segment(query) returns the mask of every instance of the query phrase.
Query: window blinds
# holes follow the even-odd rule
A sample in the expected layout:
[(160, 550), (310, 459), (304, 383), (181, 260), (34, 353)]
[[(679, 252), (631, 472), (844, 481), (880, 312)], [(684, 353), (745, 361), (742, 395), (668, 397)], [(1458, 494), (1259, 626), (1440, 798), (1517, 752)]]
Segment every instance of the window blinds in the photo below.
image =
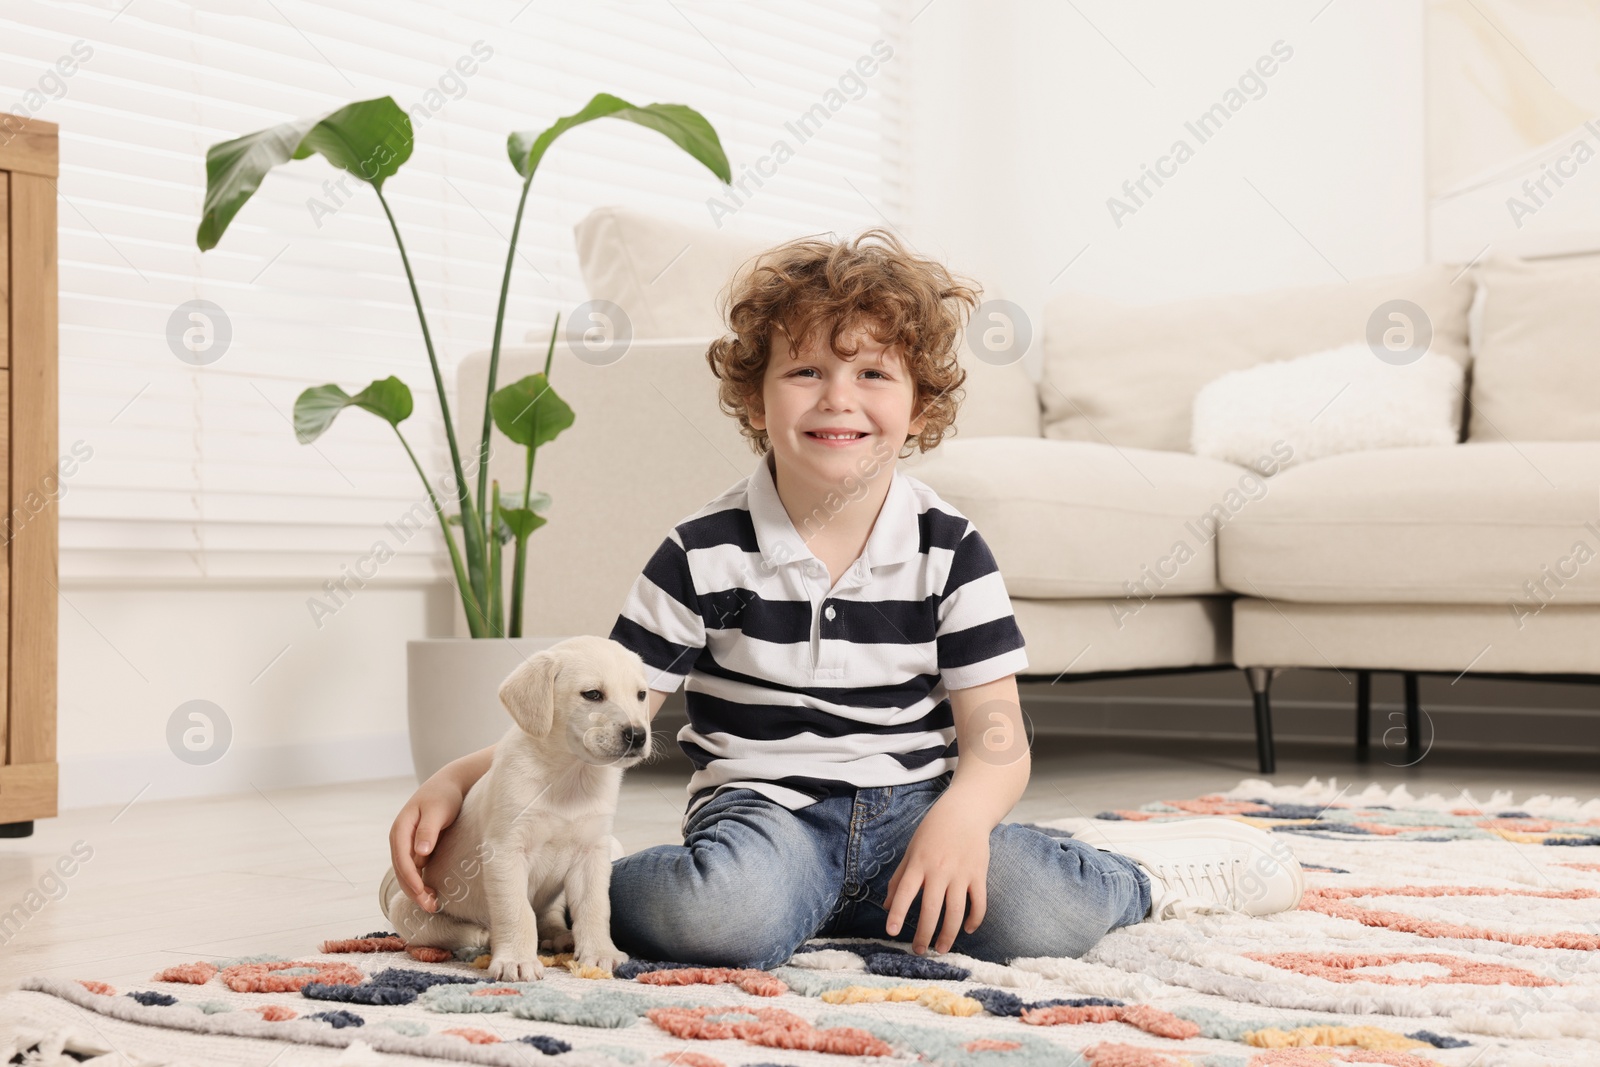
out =
[[(332, 381), (351, 391), (393, 373), (412, 387), (417, 409), (401, 428), (437, 487), (449, 467), (432, 376), (397, 251), (374, 194), (316, 156), (272, 171), (212, 252), (195, 247), (209, 144), (386, 93), (411, 113), (417, 138), (412, 158), (385, 187), (417, 275), (448, 391), (457, 359), (488, 344), (519, 181), (504, 153), (509, 131), (541, 130), (604, 90), (636, 103), (685, 102), (716, 126), (736, 177), (747, 164), (765, 177), (731, 214), (707, 206), (727, 193), (705, 169), (653, 131), (610, 120), (566, 132), (542, 163), (529, 198), (507, 317), (507, 341), (545, 335), (553, 316), (585, 300), (571, 226), (593, 207), (614, 202), (691, 223), (769, 238), (901, 222), (903, 12), (896, 0), (873, 2), (557, 4), (267, 0), (190, 4), (153, 0), (59, 3), (7, 0), (0, 13), (0, 108), (60, 124), (61, 453), (80, 457), (61, 494), (62, 577), (69, 579), (268, 582), (336, 579), (380, 538), (399, 550), (372, 581), (431, 581), (449, 573), (436, 523), (404, 537), (426, 495), (393, 430), (368, 412), (350, 409), (312, 446), (297, 443), (290, 418), (302, 389)], [(825, 123), (800, 121), (832, 93), (845, 97)], [(795, 150), (779, 164), (769, 158), (779, 137)]]

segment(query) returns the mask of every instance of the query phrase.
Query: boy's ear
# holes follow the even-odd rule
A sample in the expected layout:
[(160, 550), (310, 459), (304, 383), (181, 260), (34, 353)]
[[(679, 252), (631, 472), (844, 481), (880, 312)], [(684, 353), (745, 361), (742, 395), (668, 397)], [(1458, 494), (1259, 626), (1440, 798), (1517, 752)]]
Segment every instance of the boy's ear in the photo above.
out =
[(548, 735), (553, 723), (553, 706), (556, 676), (559, 672), (560, 659), (547, 650), (538, 653), (521, 664), (505, 679), (498, 691), (499, 698), (518, 725), (532, 737), (544, 737)]
[(927, 421), (926, 405), (923, 405), (921, 409), (911, 420), (908, 425), (908, 437), (915, 437), (920, 434)]

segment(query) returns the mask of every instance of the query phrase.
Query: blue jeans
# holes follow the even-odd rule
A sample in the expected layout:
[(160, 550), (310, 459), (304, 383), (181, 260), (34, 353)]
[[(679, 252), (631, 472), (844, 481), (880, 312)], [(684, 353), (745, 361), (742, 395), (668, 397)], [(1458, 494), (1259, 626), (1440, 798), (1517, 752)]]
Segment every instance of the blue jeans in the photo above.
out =
[[(652, 846), (614, 861), (610, 889), (612, 937), (619, 949), (646, 960), (761, 968), (782, 965), (808, 938), (853, 937), (912, 942), (923, 904), (920, 889), (894, 938), (887, 935), (885, 899), (888, 885), (926, 811), (948, 786), (953, 770), (921, 783), (840, 792), (794, 812), (748, 788), (727, 789), (697, 810), (685, 826), (684, 844)], [(1143, 920), (1151, 907), (1148, 876), (1127, 857), (1020, 824), (1000, 824), (991, 831), (985, 914), (977, 931), (957, 933), (951, 950), (1000, 964), (1020, 956), (1080, 956), (1112, 929)], [(931, 950), (945, 924), (942, 914), (927, 941)]]

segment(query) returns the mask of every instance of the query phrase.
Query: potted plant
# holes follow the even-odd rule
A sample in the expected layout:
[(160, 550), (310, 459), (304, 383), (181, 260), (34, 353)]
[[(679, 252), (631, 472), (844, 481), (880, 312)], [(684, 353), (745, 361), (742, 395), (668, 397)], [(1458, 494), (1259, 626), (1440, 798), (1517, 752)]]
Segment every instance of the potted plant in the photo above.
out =
[[(533, 176), (553, 141), (570, 128), (604, 117), (624, 119), (663, 134), (729, 185), (730, 168), (715, 130), (701, 114), (681, 104), (634, 105), (604, 92), (541, 132), (512, 132), (506, 141), (510, 162), (522, 180), (497, 306), (481, 435), (468, 460), (475, 469), (474, 493), (451, 418), (443, 378), (414, 273), (382, 186), (412, 154), (413, 132), (409, 116), (390, 96), (355, 102), (318, 117), (292, 121), (213, 145), (207, 151), (207, 188), (196, 240), (201, 251), (214, 248), (239, 210), (273, 167), (317, 154), (372, 187), (391, 227), (418, 317), (450, 453), (454, 512), (449, 514), (399, 427), (414, 411), (411, 390), (396, 376), (375, 380), (352, 395), (336, 384), (315, 385), (301, 393), (294, 406), (294, 432), (303, 445), (317, 440), (345, 407), (363, 408), (390, 424), (421, 479), (442, 531), (471, 638), (419, 639), (408, 643), (408, 700), (412, 754), (419, 779), (456, 757), (495, 742), (508, 725), (497, 696), (498, 686), (522, 658), (571, 635), (525, 638), (522, 633), (527, 538), (544, 523), (550, 498), (531, 489), (535, 452), (573, 424), (576, 417), (548, 382), (558, 323), (553, 325), (544, 370), (496, 390), (496, 377), (517, 240)], [(488, 479), (491, 420), (509, 440), (526, 448), (525, 477), (520, 491), (504, 492)], [(515, 545), (509, 576), (501, 562), (506, 544)]]

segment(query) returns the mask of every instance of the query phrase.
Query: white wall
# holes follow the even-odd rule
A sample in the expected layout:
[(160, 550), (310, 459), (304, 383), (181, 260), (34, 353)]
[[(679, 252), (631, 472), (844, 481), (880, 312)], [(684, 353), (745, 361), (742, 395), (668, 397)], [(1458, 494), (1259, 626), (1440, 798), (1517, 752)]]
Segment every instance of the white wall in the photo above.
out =
[[(61, 586), (58, 754), (61, 767), (60, 804), (65, 808), (176, 796), (245, 791), (409, 774), (411, 766), (406, 730), (406, 639), (450, 632), (450, 603), (443, 590), (373, 584), (361, 589), (318, 629), (305, 602), (321, 592), (306, 582), (262, 586), (106, 586), (78, 580)], [(221, 760), (193, 767), (174, 759), (165, 742), (167, 722), (179, 706), (196, 699), (211, 701), (226, 718), (233, 735)]]
[(1595, 197), (1600, 146), (1600, 71), (1592, 60), (1600, 41), (1600, 12), (1591, 5), (1527, 5), (1514, 0), (1429, 0), (1426, 63), (1428, 77), (1430, 241), (1434, 257), (1464, 260), (1482, 257), (1562, 255), (1600, 251), (1600, 201)]
[[(1070, 287), (1137, 302), (1399, 271), (1421, 264), (1424, 254), (1421, 11), (1417, 0), (1338, 0), (1334, 3), (1234, 4), (1224, 13), (1166, 0), (1130, 8), (1097, 0), (981, 4), (973, 0), (935, 0), (915, 15), (904, 57), (911, 69), (907, 233), (919, 245), (1035, 314), (1050, 295)], [(63, 807), (171, 795), (406, 774), (404, 644), (406, 638), (451, 633), (449, 590), (384, 583), (381, 575), (319, 632), (304, 605), (312, 586), (113, 587), (86, 581), (64, 584), (60, 616), (60, 757)], [(1105, 202), (1180, 137), (1196, 142), (1183, 128), (1280, 39), (1294, 51), (1252, 99), (1119, 229)], [(235, 735), (229, 755), (209, 768), (180, 768), (159, 744), (161, 726), (180, 703), (194, 698), (212, 699), (228, 713)]]
[[(935, 0), (913, 19), (909, 36), (912, 161), (907, 168), (911, 236), (1034, 317), (1050, 296), (1070, 288), (1135, 303), (1407, 271), (1425, 262), (1423, 22), (1421, 0), (1353, 0), (1205, 5), (1159, 0), (1128, 5), (1092, 0), (1066, 4), (1037, 0), (991, 5)], [(1279, 41), (1292, 53), (1204, 144), (1185, 129)], [(1106, 204), (1152, 164), (1181, 138), (1195, 151), (1118, 226)], [(1037, 337), (1028, 364), (1038, 377)]]

